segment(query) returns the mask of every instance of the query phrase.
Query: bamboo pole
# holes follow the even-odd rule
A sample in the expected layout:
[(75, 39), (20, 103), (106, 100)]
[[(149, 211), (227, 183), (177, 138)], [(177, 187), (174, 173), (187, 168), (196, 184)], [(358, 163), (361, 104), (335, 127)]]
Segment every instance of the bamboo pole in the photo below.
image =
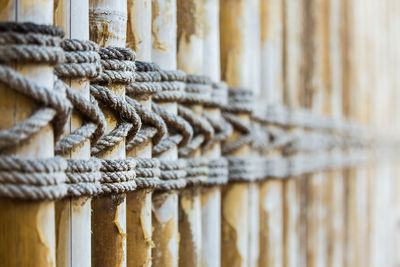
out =
[[(93, 245), (92, 250), (92, 264), (95, 266), (126, 266), (126, 205), (126, 194), (121, 194), (117, 195), (109, 195), (97, 197), (92, 200), (92, 241)], [(90, 39), (102, 46), (112, 46), (125, 47), (126, 39), (127, 3), (126, 0), (90, 0)], [(124, 140), (102, 155), (103, 158), (116, 159), (125, 158), (125, 140)], [(110, 132), (117, 126), (118, 114), (115, 114), (106, 107), (101, 107), (106, 119), (107, 125), (106, 133)], [(125, 98), (125, 85), (109, 85), (109, 89), (121, 98)]]
[[(202, 212), (201, 216), (202, 220), (201, 225), (202, 240), (201, 249), (201, 267), (212, 266), (218, 267), (221, 263), (221, 188), (216, 186), (210, 188), (206, 187), (202, 189), (201, 196), (201, 208)], [(220, 43), (219, 34), (219, 0), (204, 0), (204, 33), (203, 56), (203, 68), (202, 73), (210, 78), (215, 82), (220, 80), (220, 51), (219, 47)], [(221, 150), (220, 143), (217, 143), (207, 150), (203, 150), (202, 154), (210, 160), (221, 157)], [(203, 110), (214, 119), (217, 120), (221, 117), (220, 109), (208, 107)]]
[[(57, 266), (91, 266), (91, 197), (84, 197), (63, 199), (57, 202), (55, 211), (56, 217), (56, 252)], [(64, 30), (66, 38), (85, 40), (89, 40), (89, 1), (76, 1), (56, 0), (54, 4), (54, 24), (60, 27)], [(82, 79), (70, 79), (64, 81), (73, 89), (82, 94), (85, 98), (89, 98), (90, 93), (88, 80), (84, 78)], [(80, 159), (90, 159), (90, 141), (88, 140), (74, 150), (66, 157)], [(82, 126), (82, 116), (77, 113), (73, 113), (69, 125), (69, 134)]]
[[(304, 36), (306, 54), (305, 81), (305, 97), (304, 104), (315, 113), (329, 116), (337, 106), (331, 106), (332, 92), (335, 88), (332, 88), (330, 84), (331, 76), (329, 65), (331, 59), (329, 54), (330, 44), (329, 19), (330, 21), (329, 5), (329, 1), (325, 0), (313, 0), (306, 8), (306, 27), (311, 36)], [(307, 224), (308, 229), (307, 236), (307, 262), (309, 266), (326, 266), (328, 254), (328, 220), (329, 174), (323, 170), (308, 176), (308, 186), (309, 200), (307, 204), (308, 213)], [(333, 184), (337, 181), (333, 176)], [(308, 38), (311, 41), (307, 42)]]
[[(151, 266), (152, 232), (152, 190), (146, 189), (133, 192), (127, 194), (127, 266)], [(136, 59), (149, 62), (151, 59), (151, 23), (152, 19), (151, 12), (151, 0), (127, 0), (128, 11), (127, 34), (127, 47), (133, 49), (136, 53)], [(152, 142), (151, 141), (132, 150), (127, 153), (127, 157), (148, 158), (152, 158)], [(151, 109), (151, 96), (147, 99), (139, 102), (147, 108)]]
[[(284, 86), (283, 97), (283, 103), (288, 106), (297, 108), (300, 107), (303, 85), (302, 75), (303, 53), (302, 49), (303, 23), (303, 7), (301, 1), (296, 1), (284, 0), (283, 5), (283, 62), (283, 82)], [(306, 244), (304, 218), (306, 215), (304, 211), (304, 204), (307, 200), (307, 194), (302, 190), (305, 186), (304, 183), (305, 177), (288, 177), (283, 184), (283, 266), (287, 267), (294, 266), (306, 266), (305, 252)]]
[[(282, 104), (283, 94), (282, 67), (282, 49), (283, 44), (282, 40), (283, 30), (282, 20), (283, 10), (283, 2), (280, 0), (274, 0), (270, 1), (261, 1), (261, 69), (262, 73), (261, 78), (261, 93), (262, 99), (265, 99), (268, 104)], [(282, 266), (283, 262), (283, 194), (282, 190), (283, 182), (276, 179), (269, 179), (261, 183), (260, 188), (260, 231), (259, 235), (260, 243), (260, 251), (259, 266)], [(272, 156), (281, 155), (281, 151), (280, 150), (269, 152), (263, 156)]]
[[(55, 240), (55, 224), (54, 201), (29, 201), (6, 199), (0, 199), (0, 227), (2, 235), (2, 242), (0, 246), (1, 262), (3, 266), (55, 266), (56, 261), (55, 254), (56, 247)], [(0, 10), (0, 21), (32, 22), (43, 24), (53, 24), (53, 1), (11, 1), (2, 2)], [(28, 98), (17, 93), (1, 84), (0, 89), (1, 100), (0, 104), (1, 110), (0, 128), (6, 129), (28, 118), (38, 106)], [(53, 146), (53, 131), (51, 126), (47, 125), (26, 142), (17, 146), (11, 153), (26, 158), (49, 158), (54, 155)], [(53, 88), (53, 67), (46, 64), (15, 64), (14, 69), (23, 75), (48, 88)]]
[[(260, 12), (261, 4), (261, 0), (249, 0), (247, 12), (248, 12), (249, 23), (247, 27), (249, 28), (249, 35), (246, 41), (248, 42), (246, 49), (248, 49), (249, 65), (251, 68), (246, 69), (249, 73), (250, 81), (249, 87), (254, 93), (256, 99), (261, 98), (261, 38), (260, 34), (261, 30)], [(259, 182), (250, 182), (249, 187), (248, 220), (249, 233), (248, 248), (248, 261), (247, 266), (257, 266), (260, 255), (259, 239), (260, 227), (260, 186)], [(251, 151), (250, 153), (257, 157), (259, 153), (256, 151)]]
[[(220, 40), (221, 68), (222, 80), (226, 82), (230, 88), (240, 87), (245, 88), (250, 86), (248, 49), (247, 48), (248, 42), (246, 41), (248, 37), (249, 12), (247, 11), (249, 0), (238, 0), (234, 1), (226, 0), (220, 0)], [(246, 266), (249, 261), (248, 251), (249, 225), (248, 219), (249, 187), (247, 183), (231, 183), (224, 187), (222, 191), (221, 246), (221, 266)], [(250, 154), (249, 146), (245, 145), (229, 156), (245, 156)], [(235, 131), (228, 141), (235, 140), (240, 134)], [(249, 121), (249, 116), (241, 113), (240, 119), (244, 121)]]
[[(346, 31), (346, 53), (345, 58), (347, 66), (343, 71), (344, 75), (347, 75), (343, 90), (344, 94), (343, 98), (345, 115), (349, 118), (355, 119), (363, 123), (368, 123), (368, 113), (369, 109), (368, 98), (368, 87), (366, 83), (366, 73), (363, 73), (366, 62), (363, 61), (368, 53), (364, 45), (365, 39), (363, 38), (366, 28), (364, 24), (368, 22), (363, 16), (364, 10), (364, 6), (360, 1), (356, 0), (344, 3), (347, 14)], [(367, 246), (369, 241), (368, 236), (368, 204), (367, 200), (368, 196), (368, 190), (367, 171), (365, 167), (361, 166), (352, 168), (346, 171), (346, 189), (347, 193), (346, 200), (347, 211), (346, 226), (346, 262), (347, 266), (367, 266), (366, 256)]]
[[(178, 68), (184, 71), (188, 74), (203, 74), (203, 67), (204, 21), (203, 0), (177, 0), (177, 24), (178, 28), (177, 45), (177, 62)], [(201, 225), (201, 201), (200, 197), (201, 187), (194, 187), (185, 189), (180, 192), (179, 205), (179, 231), (180, 235), (179, 258), (179, 266), (200, 266), (201, 260), (201, 246), (202, 242)], [(201, 116), (203, 112), (203, 106), (195, 104), (190, 106), (190, 109), (197, 115)], [(193, 153), (192, 157), (196, 158), (201, 156), (201, 149), (199, 148)]]
[[(153, 240), (155, 246), (152, 251), (154, 266), (164, 266), (169, 267), (178, 266), (178, 252), (179, 244), (178, 221), (178, 196), (176, 191), (170, 191), (168, 192), (155, 192), (152, 197), (153, 207), (153, 217), (152, 221), (153, 229)], [(169, 1), (157, 0), (152, 0), (152, 47), (151, 56), (153, 61), (159, 65), (161, 69), (175, 70), (177, 66), (176, 47), (177, 31), (176, 10), (176, 0)], [(174, 160), (178, 158), (177, 148), (175, 147), (160, 155), (162, 159)], [(177, 114), (177, 106), (176, 102), (162, 104), (169, 112)]]

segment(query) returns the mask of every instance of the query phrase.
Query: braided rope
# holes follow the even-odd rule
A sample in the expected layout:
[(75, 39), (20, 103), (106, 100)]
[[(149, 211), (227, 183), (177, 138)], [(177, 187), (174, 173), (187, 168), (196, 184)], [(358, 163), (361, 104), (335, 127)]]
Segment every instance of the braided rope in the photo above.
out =
[(85, 196), (93, 196), (99, 194), (101, 174), (100, 171), (101, 163), (99, 159), (93, 158), (88, 160), (76, 159), (68, 159), (67, 162), (68, 166), (65, 172), (67, 179), (68, 196), (76, 197)]
[(189, 158), (191, 159), (186, 159), (186, 176), (187, 186), (197, 186), (207, 182), (208, 180), (208, 163), (209, 163), (207, 158)]

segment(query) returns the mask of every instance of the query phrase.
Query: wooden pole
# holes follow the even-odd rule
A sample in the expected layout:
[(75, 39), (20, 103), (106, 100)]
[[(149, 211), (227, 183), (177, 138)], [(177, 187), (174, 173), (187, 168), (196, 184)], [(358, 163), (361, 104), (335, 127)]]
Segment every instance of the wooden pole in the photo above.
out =
[[(92, 216), (92, 262), (93, 266), (126, 266), (126, 205), (126, 194), (100, 196), (92, 200), (92, 207), (93, 211)], [(127, 4), (126, 0), (90, 0), (90, 39), (101, 46), (110, 46), (125, 47), (126, 39)], [(124, 140), (102, 155), (103, 158), (116, 159), (125, 158), (125, 140)], [(106, 119), (107, 125), (106, 134), (116, 128), (118, 121), (117, 115), (106, 107), (101, 107)], [(125, 98), (125, 85), (116, 84), (109, 86), (109, 89), (121, 98)]]
[[(226, 82), (230, 88), (240, 87), (247, 88), (250, 84), (249, 69), (248, 44), (247, 40), (249, 31), (249, 23), (248, 0), (220, 0), (220, 40), (221, 68), (222, 80)], [(221, 266), (245, 266), (249, 263), (248, 250), (249, 227), (248, 219), (249, 187), (247, 183), (229, 183), (222, 191), (221, 246)], [(229, 156), (245, 156), (250, 154), (249, 146), (245, 145)], [(235, 131), (228, 141), (232, 141), (238, 138), (240, 134)], [(240, 119), (244, 121), (249, 121), (249, 115), (240, 114)]]
[[(56, 252), (57, 266), (91, 266), (91, 197), (68, 198), (56, 202), (56, 236), (57, 248)], [(64, 30), (66, 38), (85, 40), (89, 40), (89, 1), (56, 0), (54, 4), (54, 24), (60, 27)], [(69, 79), (64, 81), (73, 89), (88, 99), (90, 94), (89, 85), (89, 81), (85, 78), (81, 79)], [(71, 151), (67, 158), (86, 159), (90, 159), (90, 141), (88, 140), (81, 145)], [(75, 112), (72, 115), (69, 125), (69, 134), (82, 126), (82, 116)]]
[[(280, 0), (274, 0), (270, 1), (261, 1), (261, 69), (262, 73), (261, 78), (261, 93), (262, 99), (265, 99), (268, 104), (282, 104), (283, 94), (282, 67), (282, 53), (283, 21), (282, 17), (283, 13), (283, 2)], [(283, 184), (282, 180), (272, 179), (268, 179), (260, 184), (260, 231), (259, 235), (260, 243), (260, 251), (259, 266), (282, 266), (283, 262), (283, 198), (283, 194), (282, 190)], [(281, 156), (281, 150), (266, 153), (264, 156)]]
[[(303, 19), (303, 10), (302, 1), (297, 1), (283, 0), (283, 50), (283, 81), (284, 85), (283, 98), (283, 102), (286, 106), (296, 108), (300, 107), (302, 89), (303, 85), (302, 74), (303, 53), (302, 49)], [(303, 184), (304, 177), (288, 177), (283, 184), (283, 266), (287, 267), (294, 266), (306, 266), (305, 252), (306, 244), (304, 224), (304, 218), (300, 222), (300, 218), (305, 216), (302, 203), (306, 202), (305, 198), (307, 197), (306, 193), (301, 191)]]
[[(368, 21), (363, 19), (364, 9), (364, 4), (360, 1), (357, 0), (353, 1), (344, 1), (345, 16), (346, 22), (346, 51), (344, 51), (346, 63), (343, 72), (345, 79), (343, 90), (344, 111), (344, 115), (348, 118), (360, 121), (362, 123), (368, 123), (369, 104), (367, 100), (368, 96), (368, 86), (365, 84), (366, 78), (363, 67), (367, 64), (363, 61), (367, 54), (364, 44), (366, 40), (363, 38), (366, 28), (364, 24)], [(346, 247), (345, 264), (348, 266), (367, 266), (366, 252), (368, 243), (368, 211), (368, 191), (367, 172), (365, 167), (361, 166), (352, 168), (346, 171), (346, 204), (347, 208), (346, 221)]]
[[(213, 266), (218, 267), (221, 263), (221, 188), (216, 186), (210, 188), (206, 187), (202, 189), (201, 196), (201, 206), (202, 212), (201, 216), (202, 220), (201, 224), (202, 242), (201, 247), (202, 251), (201, 256), (201, 267)], [(204, 33), (203, 56), (203, 68), (202, 73), (211, 78), (212, 81), (216, 82), (220, 80), (220, 51), (219, 47), (220, 43), (219, 34), (219, 0), (204, 0)], [(220, 143), (217, 143), (207, 150), (203, 150), (202, 154), (210, 160), (221, 157), (221, 150)], [(216, 121), (221, 118), (220, 108), (214, 108), (208, 107), (203, 110)]]
[[(202, 74), (203, 70), (203, 54), (204, 34), (203, 29), (204, 17), (203, 0), (177, 0), (177, 23), (178, 27), (177, 46), (177, 60), (178, 68), (184, 71), (188, 74)], [(201, 246), (202, 242), (201, 225), (201, 210), (200, 187), (195, 187), (184, 189), (180, 192), (179, 207), (179, 231), (180, 235), (179, 258), (179, 266), (200, 266), (201, 260)], [(195, 104), (188, 107), (197, 115), (202, 117), (203, 109), (202, 105)], [(193, 153), (192, 157), (196, 158), (201, 156), (201, 149), (199, 148)]]
[[(152, 221), (153, 229), (153, 240), (155, 246), (152, 251), (153, 259), (153, 265), (158, 266), (169, 267), (178, 266), (178, 252), (179, 244), (178, 221), (178, 196), (176, 191), (170, 191), (168, 192), (155, 192), (153, 195), (153, 217)], [(161, 69), (175, 70), (177, 66), (176, 49), (177, 31), (176, 10), (176, 0), (169, 1), (157, 0), (152, 0), (152, 60), (159, 65)], [(174, 160), (178, 158), (177, 148), (175, 147), (160, 155), (160, 159)], [(162, 104), (171, 113), (177, 114), (177, 106), (176, 102)]]
[[(133, 192), (127, 194), (127, 266), (131, 267), (138, 266), (151, 266), (152, 232), (152, 190), (146, 189)], [(127, 35), (127, 47), (133, 49), (136, 53), (136, 59), (149, 62), (151, 59), (151, 23), (152, 19), (151, 12), (151, 0), (127, 0), (128, 12)], [(127, 153), (127, 157), (140, 158), (152, 158), (152, 142), (151, 141), (132, 150)], [(148, 99), (140, 101), (143, 106), (151, 109), (151, 96)]]
[[(250, 88), (254, 93), (256, 99), (260, 99), (261, 95), (261, 38), (260, 34), (261, 30), (260, 12), (261, 2), (260, 0), (250, 0), (248, 3), (248, 13), (249, 23), (247, 27), (249, 28), (249, 35), (247, 39), (248, 44), (245, 49), (248, 49), (249, 65), (250, 67), (246, 70), (249, 72), (250, 82)], [(260, 207), (259, 203), (260, 197), (260, 190), (258, 182), (251, 182), (249, 185), (248, 222), (249, 231), (248, 258), (247, 266), (257, 266), (258, 264), (260, 253), (259, 241), (260, 225)], [(250, 153), (257, 157), (259, 153), (256, 151), (251, 151)]]
[[(1, 264), (5, 266), (55, 266), (56, 261), (55, 254), (56, 247), (55, 240), (55, 222), (54, 201), (29, 201), (6, 199), (0, 199), (0, 227), (2, 235), (2, 241), (0, 246)], [(53, 1), (30, 1), (8, 1), (1, 3), (0, 16), (0, 21), (32, 22), (43, 24), (53, 24)], [(1, 110), (0, 128), (6, 129), (28, 118), (38, 107), (32, 100), (13, 91), (2, 84), (0, 90), (1, 100), (0, 104)], [(51, 158), (54, 154), (53, 139), (53, 131), (51, 126), (47, 125), (26, 142), (17, 146), (11, 153), (26, 158)], [(15, 64), (14, 69), (21, 74), (48, 88), (53, 88), (53, 67), (46, 64)]]

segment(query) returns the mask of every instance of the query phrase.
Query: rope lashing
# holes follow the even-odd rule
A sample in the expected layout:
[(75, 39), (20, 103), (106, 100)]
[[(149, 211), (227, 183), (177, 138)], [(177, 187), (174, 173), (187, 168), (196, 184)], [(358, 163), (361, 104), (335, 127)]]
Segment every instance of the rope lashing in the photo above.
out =
[(59, 46), (63, 32), (58, 28), (51, 26), (28, 23), (0, 23), (0, 82), (7, 88), (24, 95), (43, 106), (37, 110), (27, 119), (6, 130), (0, 131), (0, 149), (2, 150), (16, 145), (27, 139), (49, 123), (53, 121), (55, 137), (55, 141), (60, 137), (66, 124), (72, 108), (71, 104), (64, 96), (58, 80), (54, 84), (54, 90), (40, 85), (36, 82), (22, 75), (5, 64), (24, 63), (32, 63), (45, 64), (53, 66), (64, 61), (64, 52)]
[(200, 157), (201, 158), (190, 158), (186, 159), (186, 172), (187, 172), (186, 176), (187, 186), (196, 186), (200, 185), (204, 183), (207, 183), (209, 170), (208, 169), (208, 160), (209, 159)]
[(233, 152), (245, 145), (250, 145), (253, 139), (252, 132), (252, 127), (250, 123), (242, 120), (241, 115), (249, 116), (252, 112), (253, 108), (254, 100), (252, 92), (248, 90), (236, 88), (237, 89), (230, 89), (228, 96), (228, 105), (224, 107), (223, 116), (232, 126), (240, 135), (236, 140), (223, 142), (222, 151), (225, 155)]
[(145, 144), (148, 140), (152, 139), (153, 145), (157, 145), (167, 133), (167, 128), (161, 117), (149, 108), (141, 104), (139, 101), (148, 99), (152, 95), (161, 91), (161, 75), (157, 64), (140, 61), (136, 61), (137, 70), (135, 82), (126, 87), (127, 94), (126, 101), (134, 107), (141, 118), (143, 124), (142, 127), (134, 139), (128, 140), (127, 147), (127, 151), (129, 151), (135, 147)]
[(207, 181), (202, 184), (205, 186), (215, 186), (224, 185), (228, 183), (228, 177), (229, 173), (228, 168), (228, 162), (225, 158), (221, 157), (223, 158), (208, 159), (208, 177)]
[(202, 145), (207, 145), (212, 139), (214, 135), (214, 129), (208, 121), (200, 115), (197, 114), (188, 107), (188, 105), (202, 105), (211, 99), (212, 88), (210, 79), (206, 76), (198, 75), (187, 75), (186, 78), (185, 91), (181, 100), (179, 100), (180, 105), (178, 105), (178, 115), (190, 123), (194, 131), (193, 139), (185, 146), (179, 149), (179, 153), (181, 157), (188, 157)]
[(161, 173), (160, 168), (160, 162), (158, 159), (142, 158), (139, 158), (135, 159), (137, 164), (135, 172), (136, 172), (136, 176), (135, 181), (137, 185), (137, 189), (143, 189), (156, 188), (161, 182), (160, 177)]
[(101, 172), (100, 174), (101, 161), (95, 158), (92, 158), (87, 160), (81, 159), (67, 159), (67, 168), (65, 172), (67, 179), (66, 183), (68, 187), (68, 196), (76, 197), (85, 196), (93, 196), (98, 194), (101, 186), (100, 187)]
[(187, 182), (186, 177), (186, 161), (183, 159), (179, 159), (177, 160), (160, 160), (160, 174), (161, 182), (156, 188), (156, 190), (161, 191), (178, 190), (186, 187)]
[(135, 170), (136, 166), (136, 161), (132, 158), (125, 159), (101, 159), (101, 165), (100, 169), (101, 173), (101, 180), (100, 178), (101, 186), (99, 192), (101, 194), (118, 194), (133, 191), (136, 189), (137, 185), (135, 181), (136, 174)]
[(177, 102), (182, 98), (185, 86), (186, 75), (183, 71), (177, 70), (158, 70), (161, 76), (161, 80), (160, 84), (161, 88), (161, 91), (153, 95), (153, 100), (158, 103), (169, 102)]
[(185, 146), (179, 149), (179, 155), (182, 157), (187, 157), (203, 144), (205, 145), (211, 141), (214, 135), (214, 130), (210, 123), (204, 118), (195, 114), (192, 110), (181, 105), (178, 105), (178, 114), (184, 119), (189, 122), (192, 127), (194, 131), (194, 135), (192, 140)]
[[(92, 143), (96, 143), (99, 138), (104, 134), (106, 126), (105, 118), (98, 106), (97, 102), (93, 97), (89, 100), (78, 93), (65, 84), (62, 84), (65, 88), (67, 98), (71, 101), (75, 110), (85, 119), (83, 125), (57, 142), (55, 149), (56, 154), (63, 155), (70, 153), (72, 149), (80, 145), (85, 141), (90, 139)], [(97, 76), (101, 71), (100, 57), (98, 53), (98, 46), (94, 43), (90, 41), (83, 41), (71, 39), (61, 41), (61, 45), (66, 52), (66, 62), (57, 66), (54, 72), (60, 77), (66, 79), (89, 79)]]
[(15, 156), (0, 156), (0, 196), (2, 197), (32, 200), (54, 200), (59, 199), (65, 196), (67, 192), (67, 188), (65, 184), (66, 176), (64, 172), (67, 168), (67, 162), (65, 159), (58, 157), (46, 159), (26, 159)]
[(176, 145), (180, 146), (184, 146), (189, 143), (192, 138), (193, 134), (193, 129), (189, 123), (181, 117), (169, 112), (164, 108), (154, 103), (152, 105), (153, 110), (163, 119), (167, 126), (169, 131), (170, 135), (162, 140), (159, 144), (153, 147), (153, 152), (156, 156), (167, 151)]
[(71, 78), (76, 79), (81, 78), (85, 78), (89, 79), (97, 77), (102, 71), (102, 67), (100, 61), (99, 48), (97, 44), (91, 41), (87, 40), (65, 39), (59, 44), (65, 53), (65, 62), (56, 66), (55, 71), (56, 75), (61, 78)]

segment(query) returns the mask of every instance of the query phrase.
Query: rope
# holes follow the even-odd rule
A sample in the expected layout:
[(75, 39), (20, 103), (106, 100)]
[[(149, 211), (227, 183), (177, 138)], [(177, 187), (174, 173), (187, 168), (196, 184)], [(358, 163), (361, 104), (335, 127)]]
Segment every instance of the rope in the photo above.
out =
[(155, 188), (162, 182), (159, 178), (161, 174), (160, 169), (160, 161), (157, 159), (141, 158), (137, 158), (139, 159), (135, 159), (137, 164), (136, 169), (136, 176), (135, 181), (137, 185), (137, 189), (154, 188)]
[(65, 186), (66, 176), (64, 172), (67, 167), (67, 162), (63, 159), (58, 157), (47, 159), (24, 159), (17, 156), (0, 156), (0, 196), (3, 197), (30, 200), (45, 200), (43, 199), (54, 200), (59, 199), (65, 196), (67, 192), (67, 187)]
[(100, 186), (101, 172), (100, 174), (101, 161), (95, 158), (87, 160), (79, 159), (67, 159), (67, 168), (65, 172), (67, 179), (66, 184), (67, 182), (68, 193), (67, 191), (68, 196), (76, 197), (85, 196), (93, 196), (99, 193)]
[(186, 159), (186, 176), (187, 186), (197, 186), (207, 182), (208, 178), (208, 159), (206, 158), (189, 158), (191, 159)]
[(135, 159), (128, 158), (126, 159), (101, 159), (101, 165), (100, 169), (101, 173), (101, 180), (100, 178), (101, 185), (99, 189), (99, 194), (119, 194), (128, 192), (136, 190), (137, 185), (135, 181), (136, 174), (135, 171), (136, 163)]
[(215, 186), (224, 185), (228, 183), (228, 177), (229, 173), (228, 166), (228, 161), (224, 158), (218, 158), (214, 159), (209, 159), (208, 164), (208, 180), (203, 184), (206, 186)]
[(186, 161), (182, 159), (176, 160), (160, 160), (160, 177), (162, 181), (156, 188), (156, 190), (161, 191), (165, 191), (176, 190), (181, 189), (185, 187), (187, 183), (186, 179)]

